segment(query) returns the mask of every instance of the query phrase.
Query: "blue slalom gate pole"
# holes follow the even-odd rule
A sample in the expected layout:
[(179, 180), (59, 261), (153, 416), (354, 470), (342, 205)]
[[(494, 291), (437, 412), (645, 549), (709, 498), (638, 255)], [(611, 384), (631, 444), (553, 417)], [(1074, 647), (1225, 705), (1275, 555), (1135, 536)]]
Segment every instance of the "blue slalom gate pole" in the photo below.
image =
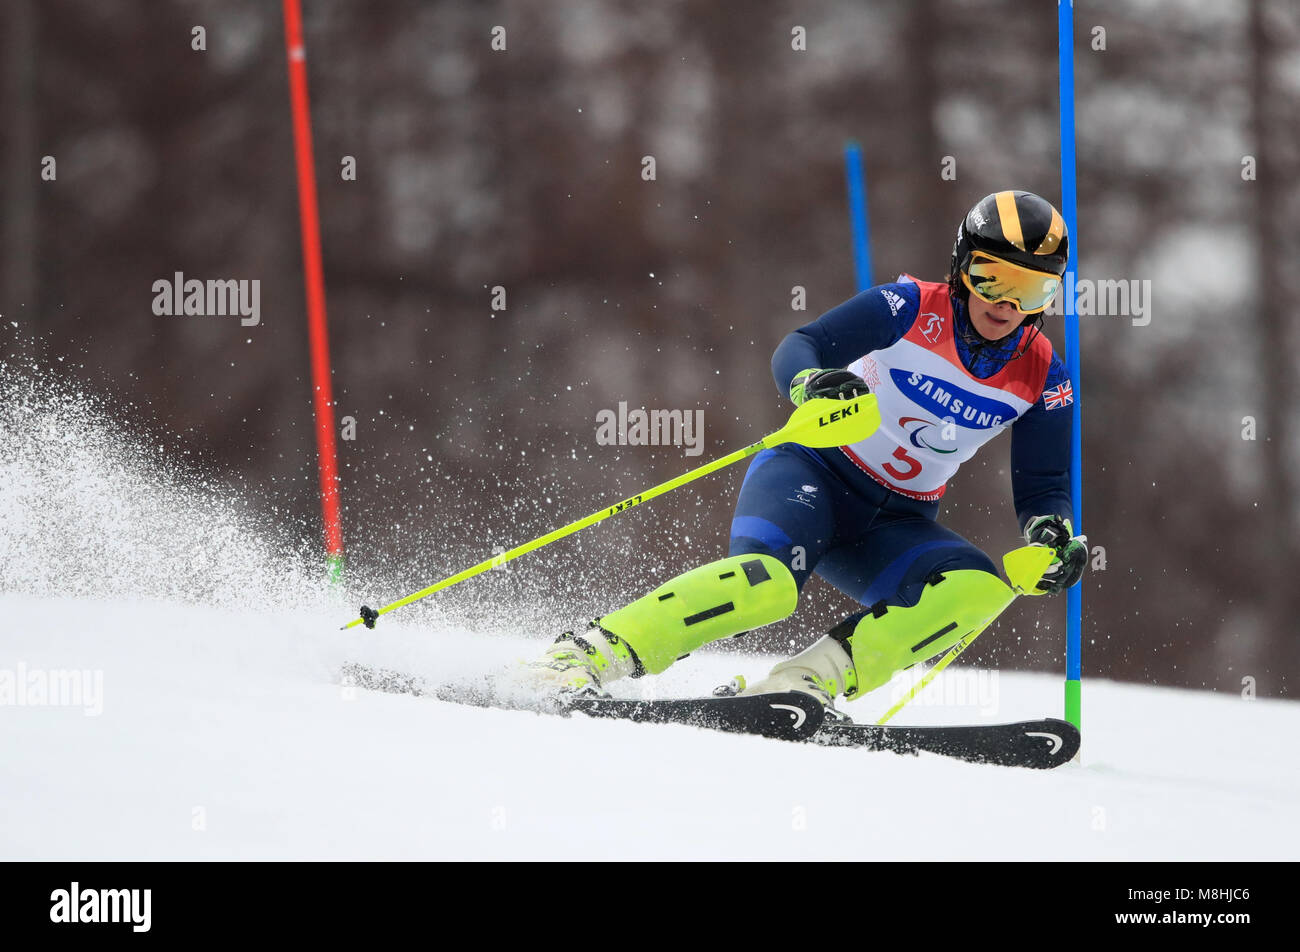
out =
[[(1058, 0), (1059, 98), (1063, 215), (1070, 235), (1066, 275), (1065, 319), (1067, 372), (1073, 391), (1070, 481), (1075, 534), (1083, 533), (1080, 347), (1076, 289), (1078, 252), (1073, 37), (1073, 0)], [(1077, 583), (1067, 590), (1067, 626), (1065, 704), (1065, 719), (1081, 729), (1081, 647), (1082, 587)]]
[(859, 293), (873, 286), (869, 228), (866, 209), (865, 184), (861, 150), (858, 142), (850, 141), (845, 145), (845, 163), (856, 282)]

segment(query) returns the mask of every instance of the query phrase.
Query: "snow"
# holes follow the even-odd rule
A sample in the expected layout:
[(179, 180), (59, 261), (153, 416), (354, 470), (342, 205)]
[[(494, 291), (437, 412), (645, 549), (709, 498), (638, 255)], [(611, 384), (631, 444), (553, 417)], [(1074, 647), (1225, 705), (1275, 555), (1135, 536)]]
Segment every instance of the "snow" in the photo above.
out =
[[(289, 859), (1296, 859), (1300, 851), (1300, 772), (1295, 755), (1300, 703), (1091, 680), (1085, 681), (1082, 760), (1050, 772), (974, 765), (930, 755), (913, 757), (788, 743), (696, 729), (479, 709), (423, 698), (366, 692), (339, 681), (347, 661), (391, 668), (439, 683), (478, 675), (538, 654), (548, 637), (469, 630), (434, 598), (384, 617), (376, 630), (338, 628), (355, 615), (359, 597), (326, 591), (310, 558), (263, 522), (244, 494), (193, 473), (85, 397), (12, 372), (0, 375), (0, 784), (0, 858), (11, 860)], [(895, 719), (899, 723), (992, 723), (1060, 713), (1063, 689), (1058, 676), (951, 668)], [(759, 677), (775, 659), (704, 650), (662, 675), (612, 686), (626, 696), (700, 695), (737, 673)], [(860, 722), (879, 717), (903, 688), (895, 684), (844, 708)], [(503, 615), (548, 631), (528, 604), (504, 607)], [(405, 594), (371, 577), (352, 581), (372, 594)], [(547, 571), (539, 556), (526, 571)]]
[[(381, 623), (376, 631), (337, 631), (351, 613), (255, 613), (163, 602), (2, 596), (0, 608), (10, 625), (0, 655), (0, 671), (76, 669), (102, 672), (102, 712), (81, 705), (0, 707), (0, 857), (21, 859), (1296, 859), (1300, 776), (1293, 754), (1300, 704), (1095, 681), (1086, 681), (1082, 761), (1050, 772), (974, 765), (929, 755), (914, 757), (794, 744), (678, 726), (644, 725), (464, 707), (430, 698), (380, 694), (342, 686), (337, 673), (346, 659), (387, 665), (438, 680), (536, 654), (537, 640)], [(916, 704), (899, 723), (991, 722), (1060, 713), (1061, 682), (1050, 676), (1001, 672), (993, 692), (966, 704)], [(702, 652), (660, 678), (622, 684), (622, 693), (700, 693), (742, 669), (754, 677), (773, 660)], [(859, 720), (873, 719), (888, 703), (884, 696), (845, 706)], [(949, 683), (976, 683), (974, 672), (957, 670)]]

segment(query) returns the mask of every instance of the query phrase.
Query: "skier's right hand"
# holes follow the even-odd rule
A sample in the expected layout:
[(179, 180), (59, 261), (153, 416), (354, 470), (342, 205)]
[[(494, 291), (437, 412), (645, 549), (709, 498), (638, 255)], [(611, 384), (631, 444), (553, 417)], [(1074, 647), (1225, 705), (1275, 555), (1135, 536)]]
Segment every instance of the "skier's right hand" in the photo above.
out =
[(790, 385), (790, 397), (795, 406), (802, 405), (807, 399), (818, 398), (826, 398), (846, 400), (869, 393), (869, 387), (862, 378), (845, 369), (821, 369), (813, 368), (802, 371), (795, 376)]

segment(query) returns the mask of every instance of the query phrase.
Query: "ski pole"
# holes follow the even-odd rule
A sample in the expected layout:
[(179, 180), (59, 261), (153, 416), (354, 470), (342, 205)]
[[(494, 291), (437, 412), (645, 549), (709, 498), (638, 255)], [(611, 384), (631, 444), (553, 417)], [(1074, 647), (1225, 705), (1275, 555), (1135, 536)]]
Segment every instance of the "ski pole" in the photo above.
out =
[(910, 689), (905, 696), (886, 712), (876, 723), (881, 726), (887, 722), (915, 697), (1001, 615), (1018, 596), (1034, 592), (1036, 584), (1055, 556), (1051, 548), (1035, 542), (1008, 552), (1003, 558), (1004, 569), (1011, 583), (1012, 593), (1005, 604), (984, 623), (953, 645), (944, 656), (929, 669), (921, 680)]
[(929, 669), (921, 680), (910, 688), (906, 695), (885, 713), (876, 723), (881, 726), (886, 723), (929, 684), (933, 679), (973, 642), (975, 638), (991, 625), (994, 618), (989, 620), (959, 641), (937, 662)]
[(879, 426), (880, 418), (875, 394), (866, 394), (846, 401), (818, 398), (808, 400), (795, 409), (783, 427), (759, 441), (621, 501), (484, 561), (377, 610), (362, 605), (360, 616), (342, 627), (344, 631), (361, 623), (372, 629), (378, 617), (477, 575), (648, 501), (694, 480), (745, 459), (765, 449), (785, 443), (795, 443), (814, 448), (829, 448), (855, 443), (868, 437)]

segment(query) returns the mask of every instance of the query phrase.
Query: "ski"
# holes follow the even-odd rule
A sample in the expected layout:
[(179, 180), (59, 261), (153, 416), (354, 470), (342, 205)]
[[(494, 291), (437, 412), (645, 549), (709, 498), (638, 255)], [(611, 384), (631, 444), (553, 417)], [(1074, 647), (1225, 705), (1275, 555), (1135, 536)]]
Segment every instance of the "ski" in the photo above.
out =
[(436, 686), (420, 677), (349, 661), (342, 666), (340, 677), (343, 686), (421, 697), (434, 696), (441, 700), (473, 706), (496, 707), (565, 715), (576, 712), (595, 717), (621, 719), (645, 723), (674, 723), (734, 733), (749, 733), (777, 739), (802, 740), (810, 739), (822, 724), (825, 711), (817, 700), (802, 692), (740, 697), (711, 697), (643, 700), (606, 697), (581, 697), (560, 701), (536, 698), (531, 703), (497, 691), (490, 678)]
[(755, 734), (771, 738), (794, 741), (811, 739), (823, 724), (824, 708), (818, 700), (802, 691), (746, 696), (650, 700), (580, 697), (566, 701), (565, 710), (596, 717), (617, 718), (639, 722), (683, 724), (727, 732)]
[(829, 746), (843, 746), (908, 753), (929, 752), (976, 763), (1044, 769), (1054, 768), (1070, 761), (1080, 748), (1079, 730), (1067, 721), (1051, 718), (1006, 724), (920, 727), (856, 724), (828, 719), (812, 738), (813, 742)]
[(354, 662), (345, 662), (341, 668), (340, 675), (340, 684), (345, 687), (355, 687), (387, 693), (404, 694), (421, 697), (433, 694), (434, 690), (423, 678), (384, 668), (378, 668)]
[(603, 697), (579, 697), (561, 703), (537, 701), (526, 705), (495, 693), (490, 681), (436, 686), (419, 677), (350, 662), (341, 671), (343, 684), (367, 689), (422, 697), (429, 696), (468, 705), (526, 709), (565, 716), (575, 712), (595, 717), (630, 720), (634, 722), (680, 724), (733, 733), (747, 733), (776, 739), (915, 755), (923, 751), (975, 763), (1045, 769), (1057, 767), (1072, 760), (1080, 747), (1080, 732), (1066, 721), (1050, 718), (1005, 724), (915, 727), (895, 725), (856, 724), (833, 711), (829, 718), (819, 701), (802, 692), (644, 700)]

